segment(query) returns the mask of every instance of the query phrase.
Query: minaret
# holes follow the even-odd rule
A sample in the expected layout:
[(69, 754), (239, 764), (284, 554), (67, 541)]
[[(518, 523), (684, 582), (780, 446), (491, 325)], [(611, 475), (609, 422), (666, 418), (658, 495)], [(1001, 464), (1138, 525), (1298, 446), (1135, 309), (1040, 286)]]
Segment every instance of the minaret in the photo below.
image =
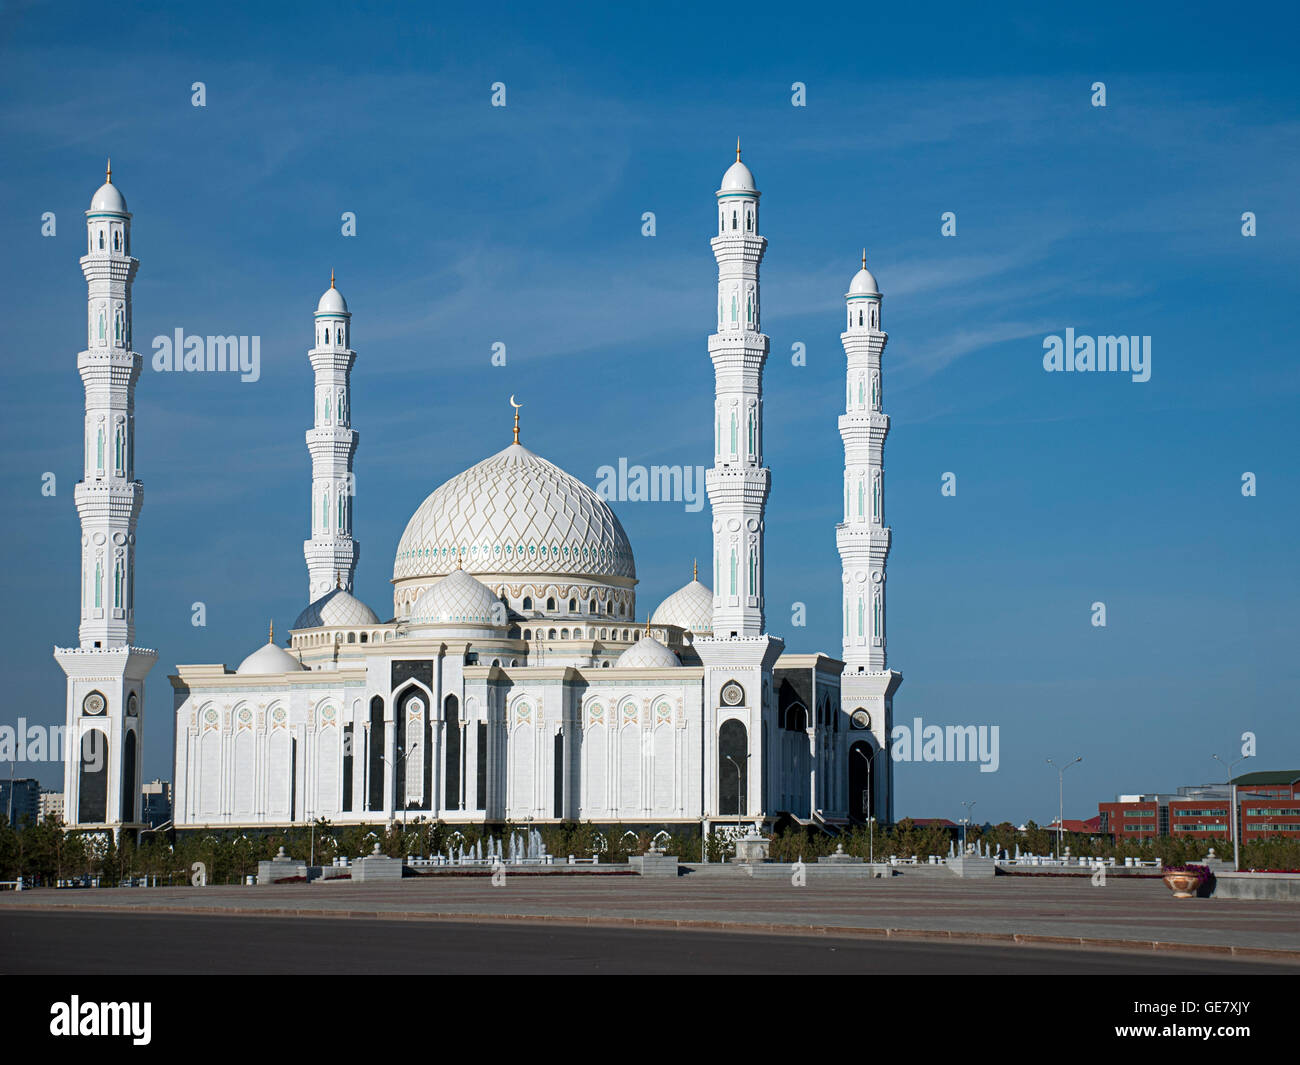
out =
[[(892, 695), (902, 680), (901, 674), (887, 670), (885, 586), (891, 531), (885, 524), (883, 450), (890, 423), (883, 411), (881, 360), (888, 337), (881, 327), (881, 295), (874, 276), (867, 270), (864, 250), (861, 270), (854, 276), (847, 294), (847, 325), (841, 337), (847, 360), (846, 411), (838, 420), (845, 451), (843, 520), (837, 527), (836, 536), (842, 567), (844, 673), (841, 682), (842, 710), (849, 717), (847, 739), (854, 742), (853, 730), (870, 729), (876, 750), (886, 751), (892, 723)], [(886, 753), (874, 763), (872, 810), (877, 818), (892, 818), (892, 762)], [(850, 771), (863, 768), (853, 761), (860, 756), (849, 751)], [(865, 812), (851, 808), (856, 816)]]
[(775, 733), (777, 710), (772, 670), (785, 644), (764, 632), (764, 514), (771, 476), (762, 461), (762, 374), (770, 342), (760, 331), (759, 269), (766, 247), (758, 222), (759, 196), (751, 171), (741, 160), (738, 141), (735, 162), (727, 169), (717, 194), (717, 235), (710, 241), (718, 266), (717, 330), (707, 341), (715, 373), (714, 464), (706, 473), (706, 486), (713, 513), (713, 636), (696, 639), (693, 645), (704, 669), (704, 821), (742, 817), (758, 825), (780, 808), (779, 774), (771, 771), (765, 738)]
[(112, 182), (110, 161), (104, 184), (96, 191), (87, 212), (88, 251), (79, 261), (88, 286), (87, 347), (77, 357), (85, 392), (83, 435), (84, 476), (73, 492), (81, 526), (80, 624), (78, 648), (55, 648), (55, 656), (68, 678), (65, 743), (65, 821), (71, 825), (133, 825), (138, 823), (144, 679), (157, 658), (154, 651), (133, 647), (136, 528), (144, 493), (134, 471), (134, 390), (142, 369), (142, 357), (132, 350), (132, 284), (139, 262), (130, 255), (131, 217), (123, 196)]
[(715, 372), (714, 465), (706, 474), (706, 485), (713, 512), (713, 543), (714, 637), (757, 636), (764, 632), (764, 514), (771, 474), (762, 464), (762, 377), (769, 341), (760, 331), (759, 269), (767, 244), (758, 231), (759, 196), (751, 171), (741, 160), (738, 141), (735, 162), (725, 173), (718, 193), (718, 234), (711, 242), (718, 267), (718, 331), (709, 337), (708, 345)]
[(322, 295), (315, 313), (316, 346), (308, 354), (315, 376), (315, 406), (314, 427), (305, 434), (312, 461), (311, 538), (304, 543), (304, 552), (309, 572), (309, 602), (313, 602), (338, 587), (351, 592), (360, 547), (352, 536), (352, 501), (356, 491), (352, 464), (359, 436), (350, 426), (350, 373), (356, 354), (350, 348), (350, 313), (331, 272), (330, 288)]

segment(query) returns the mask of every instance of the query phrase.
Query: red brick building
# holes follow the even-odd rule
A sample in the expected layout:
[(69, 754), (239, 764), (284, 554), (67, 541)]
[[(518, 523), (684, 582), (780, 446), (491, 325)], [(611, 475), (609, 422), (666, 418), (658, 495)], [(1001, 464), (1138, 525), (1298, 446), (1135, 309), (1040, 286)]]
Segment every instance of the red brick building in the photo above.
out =
[[(1120, 839), (1152, 839), (1165, 836), (1188, 836), (1196, 838), (1231, 839), (1230, 812), (1230, 789), (1226, 784), (1181, 787), (1176, 795), (1164, 794), (1118, 796), (1115, 802), (1099, 803), (1101, 831)], [(1242, 842), (1248, 842), (1280, 834), (1300, 838), (1300, 771), (1267, 771), (1244, 774), (1233, 780), (1238, 789), (1238, 813)]]

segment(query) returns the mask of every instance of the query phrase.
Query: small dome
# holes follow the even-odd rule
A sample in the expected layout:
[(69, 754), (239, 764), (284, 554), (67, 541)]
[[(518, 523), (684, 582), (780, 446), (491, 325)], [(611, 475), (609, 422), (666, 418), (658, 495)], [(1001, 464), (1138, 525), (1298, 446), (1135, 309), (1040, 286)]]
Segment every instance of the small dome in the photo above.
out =
[(268, 642), (246, 657), (236, 669), (236, 673), (242, 675), (266, 675), (302, 671), (305, 667), (287, 651), (272, 642)]
[(88, 212), (124, 214), (128, 213), (125, 199), (115, 185), (109, 180), (99, 187), (92, 198)]
[(738, 160), (725, 172), (719, 192), (735, 192), (740, 191), (751, 192), (756, 191), (755, 182), (751, 171), (744, 163)]
[(621, 654), (616, 663), (616, 668), (671, 668), (680, 666), (679, 660), (669, 649), (656, 639), (647, 635)]
[(330, 288), (326, 290), (320, 299), (316, 314), (345, 315), (349, 313), (346, 302), (334, 284), (332, 278)]
[(692, 581), (665, 599), (651, 617), (651, 624), (676, 626), (694, 635), (712, 635), (713, 594), (709, 588), (694, 578)]
[(412, 608), (411, 621), (412, 625), (431, 624), (449, 624), (494, 627), (499, 627), (504, 620), (501, 600), (489, 589), (463, 569), (456, 569), (440, 580), (431, 588), (420, 596)]
[(879, 289), (876, 280), (871, 272), (867, 270), (864, 264), (853, 278), (848, 294), (849, 296), (862, 295), (880, 295)]
[(291, 627), (294, 630), (327, 627), (365, 626), (379, 623), (379, 617), (367, 606), (342, 588), (335, 588), (306, 607)]

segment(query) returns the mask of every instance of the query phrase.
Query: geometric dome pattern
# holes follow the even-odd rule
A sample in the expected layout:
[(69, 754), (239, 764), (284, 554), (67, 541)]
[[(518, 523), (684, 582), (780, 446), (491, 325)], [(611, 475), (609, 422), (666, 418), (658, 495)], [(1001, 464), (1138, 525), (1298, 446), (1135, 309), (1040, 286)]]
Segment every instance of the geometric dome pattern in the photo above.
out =
[(616, 668), (665, 668), (680, 667), (681, 663), (671, 650), (654, 638), (647, 635), (622, 653), (616, 661)]
[(393, 580), (448, 575), (460, 564), (470, 574), (509, 574), (584, 577), (635, 577), (635, 565), (628, 538), (611, 508), (590, 487), (519, 444), (513, 444), (444, 483), (428, 496), (412, 516), (397, 547)]
[(461, 568), (449, 574), (420, 596), (413, 606), (410, 620), (412, 625), (429, 624), (454, 624), (491, 626), (505, 621), (503, 604), (490, 590)]
[(335, 588), (306, 607), (291, 626), (293, 630), (327, 627), (346, 627), (379, 624), (378, 616), (367, 606), (342, 588)]
[(654, 613), (651, 619), (651, 624), (676, 626), (695, 635), (712, 635), (713, 596), (711, 590), (696, 579), (668, 597)]

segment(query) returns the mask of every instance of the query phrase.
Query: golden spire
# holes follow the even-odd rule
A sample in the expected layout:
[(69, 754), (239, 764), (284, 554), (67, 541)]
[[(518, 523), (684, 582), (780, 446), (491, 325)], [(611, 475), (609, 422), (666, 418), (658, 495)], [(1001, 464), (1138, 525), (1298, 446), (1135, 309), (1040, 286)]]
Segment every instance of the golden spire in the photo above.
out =
[(863, 248), (861, 261), (862, 265), (862, 269), (866, 270), (865, 257), (865, 248)]
[(108, 157), (106, 167), (106, 182), (111, 184), (111, 157)]
[(738, 135), (737, 139), (736, 152), (736, 157), (737, 161), (740, 161), (741, 157), (740, 139)]
[(330, 288), (333, 289), (335, 288), (335, 275), (334, 270), (335, 269), (331, 268), (331, 275)]
[(342, 590), (341, 575), (341, 571), (336, 571), (336, 589)]
[(510, 396), (510, 403), (514, 410), (513, 443), (518, 445), (519, 441), (519, 410), (522, 405), (517, 403), (513, 394)]
[(693, 580), (698, 581), (698, 559), (693, 559)]
[(274, 626), (273, 619), (270, 623), (268, 638), (268, 643), (274, 643)]

